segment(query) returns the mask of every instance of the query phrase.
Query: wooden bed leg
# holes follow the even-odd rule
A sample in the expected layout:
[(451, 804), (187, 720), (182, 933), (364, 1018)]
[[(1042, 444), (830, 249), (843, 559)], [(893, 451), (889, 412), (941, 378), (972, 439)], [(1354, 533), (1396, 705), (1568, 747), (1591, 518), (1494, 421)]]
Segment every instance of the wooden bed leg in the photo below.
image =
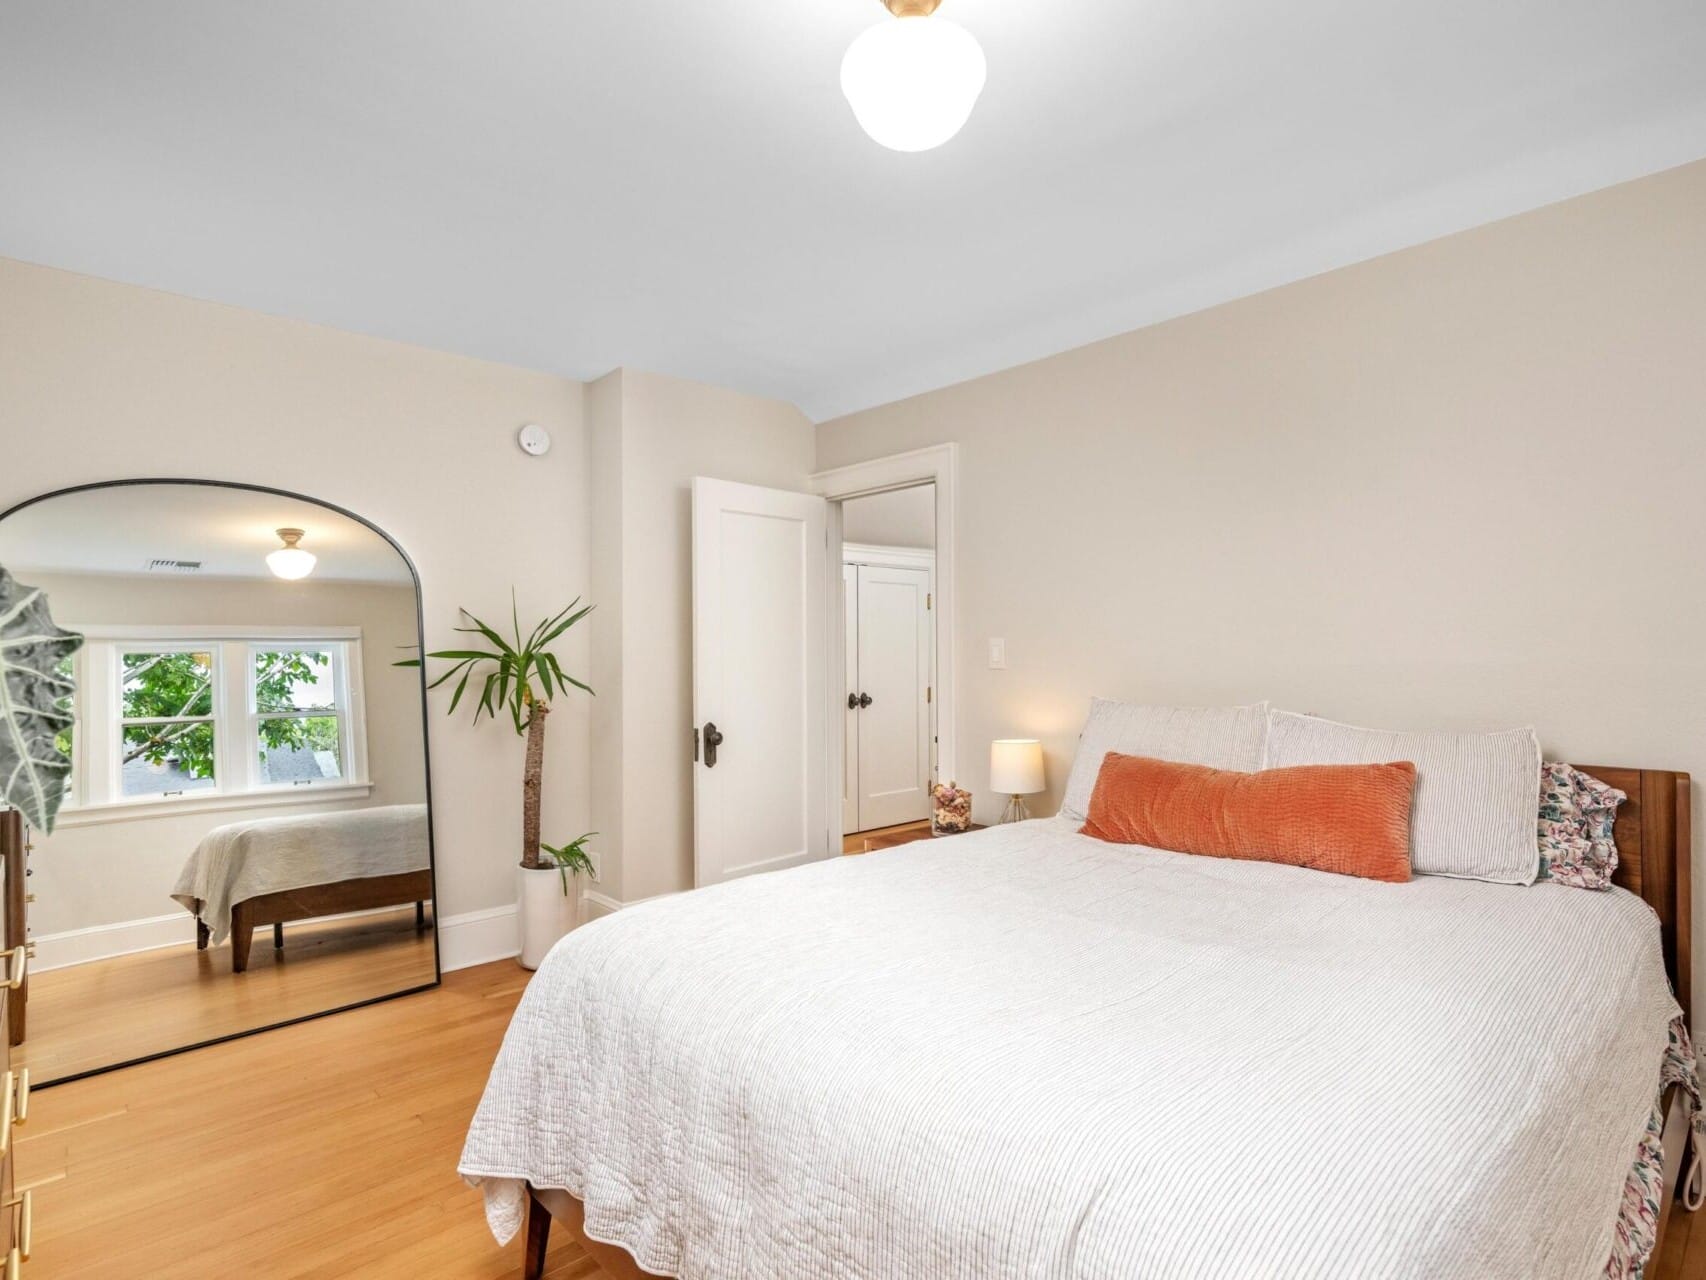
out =
[(272, 927), (273, 931), (273, 945), (276, 950), (282, 950), (284, 945), (283, 922), (274, 922)]
[(529, 1186), (527, 1199), (524, 1234), (523, 1280), (541, 1280), (544, 1274), (551, 1221), (551, 1215), (533, 1194)]
[(233, 974), (245, 972), (248, 964), (254, 926), (246, 903), (240, 903), (233, 907), (231, 937)]
[(206, 950), (209, 944), (211, 932), (206, 923), (197, 917), (196, 924), (196, 945), (198, 950)]
[(416, 901), (415, 906), (415, 926), (418, 932), (424, 931), (426, 927), (424, 901)]

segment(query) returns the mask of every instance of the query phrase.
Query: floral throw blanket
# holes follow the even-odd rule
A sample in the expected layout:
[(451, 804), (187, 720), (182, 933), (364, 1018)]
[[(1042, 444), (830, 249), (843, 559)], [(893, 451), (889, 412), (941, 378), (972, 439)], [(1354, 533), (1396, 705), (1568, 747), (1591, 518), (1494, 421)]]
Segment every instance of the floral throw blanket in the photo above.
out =
[(1694, 1050), (1681, 1016), (1671, 1021), (1669, 1041), (1661, 1071), (1659, 1094), (1638, 1146), (1633, 1167), (1626, 1182), (1612, 1252), (1603, 1274), (1606, 1280), (1641, 1280), (1656, 1243), (1662, 1195), (1666, 1193), (1662, 1166), (1663, 1096), (1673, 1084), (1684, 1088), (1692, 1105), (1690, 1158), (1685, 1193), (1690, 1209), (1697, 1204), (1701, 1151), (1706, 1148), (1706, 1116), (1702, 1115), (1700, 1086)]

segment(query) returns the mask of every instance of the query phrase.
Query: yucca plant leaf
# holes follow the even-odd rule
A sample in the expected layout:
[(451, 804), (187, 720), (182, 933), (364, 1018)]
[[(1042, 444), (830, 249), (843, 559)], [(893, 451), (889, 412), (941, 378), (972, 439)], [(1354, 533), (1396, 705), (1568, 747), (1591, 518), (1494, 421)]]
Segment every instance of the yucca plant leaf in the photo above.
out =
[(592, 611), (593, 606), (589, 605), (556, 624), (539, 641), (540, 645), (547, 644), (556, 639)]
[(0, 568), (0, 798), (22, 811), (27, 823), (46, 834), (52, 831), (71, 770), (71, 759), (57, 746), (57, 736), (72, 725), (73, 716), (64, 704), (74, 691), (74, 683), (59, 671), (60, 664), (83, 644), (83, 637), (53, 623), (44, 591), (18, 583), (4, 568)]

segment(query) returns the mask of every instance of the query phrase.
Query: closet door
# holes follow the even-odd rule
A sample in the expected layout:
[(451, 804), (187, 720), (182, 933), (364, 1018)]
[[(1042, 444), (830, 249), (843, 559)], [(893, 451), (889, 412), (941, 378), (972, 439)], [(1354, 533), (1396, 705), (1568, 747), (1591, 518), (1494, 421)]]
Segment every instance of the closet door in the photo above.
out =
[(857, 686), (860, 708), (851, 714), (857, 720), (859, 829), (868, 830), (930, 817), (930, 694), (933, 647), (930, 607), (930, 574), (927, 570), (860, 565), (857, 570)]

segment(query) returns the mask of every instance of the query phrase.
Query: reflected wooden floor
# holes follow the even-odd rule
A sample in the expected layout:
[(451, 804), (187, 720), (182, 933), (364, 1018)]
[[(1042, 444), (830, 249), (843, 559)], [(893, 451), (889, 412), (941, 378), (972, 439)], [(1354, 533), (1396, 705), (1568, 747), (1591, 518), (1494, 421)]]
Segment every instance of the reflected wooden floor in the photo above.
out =
[[(485, 1227), (479, 1191), (464, 1185), (454, 1172), (461, 1145), (506, 1026), (529, 976), (510, 960), (448, 974), (438, 989), (53, 1088), (32, 1099), (29, 1124), (15, 1133), (18, 1186), (34, 1188), (34, 1249), (25, 1280), (181, 1280), (237, 1276), (284, 1280), (515, 1280), (520, 1274), (520, 1244), (498, 1247)], [(558, 1230), (548, 1258), (547, 1280), (609, 1280), (567, 1232)]]
[(270, 928), (257, 931), (248, 971), (233, 975), (229, 944), (198, 952), (191, 943), (31, 975), (26, 1039), (13, 1049), (13, 1064), (28, 1066), (37, 1085), (189, 1044), (199, 1043), (432, 982), (434, 970), (433, 931), (416, 932), (413, 905), (367, 916), (286, 925), (284, 951), (274, 951)]

